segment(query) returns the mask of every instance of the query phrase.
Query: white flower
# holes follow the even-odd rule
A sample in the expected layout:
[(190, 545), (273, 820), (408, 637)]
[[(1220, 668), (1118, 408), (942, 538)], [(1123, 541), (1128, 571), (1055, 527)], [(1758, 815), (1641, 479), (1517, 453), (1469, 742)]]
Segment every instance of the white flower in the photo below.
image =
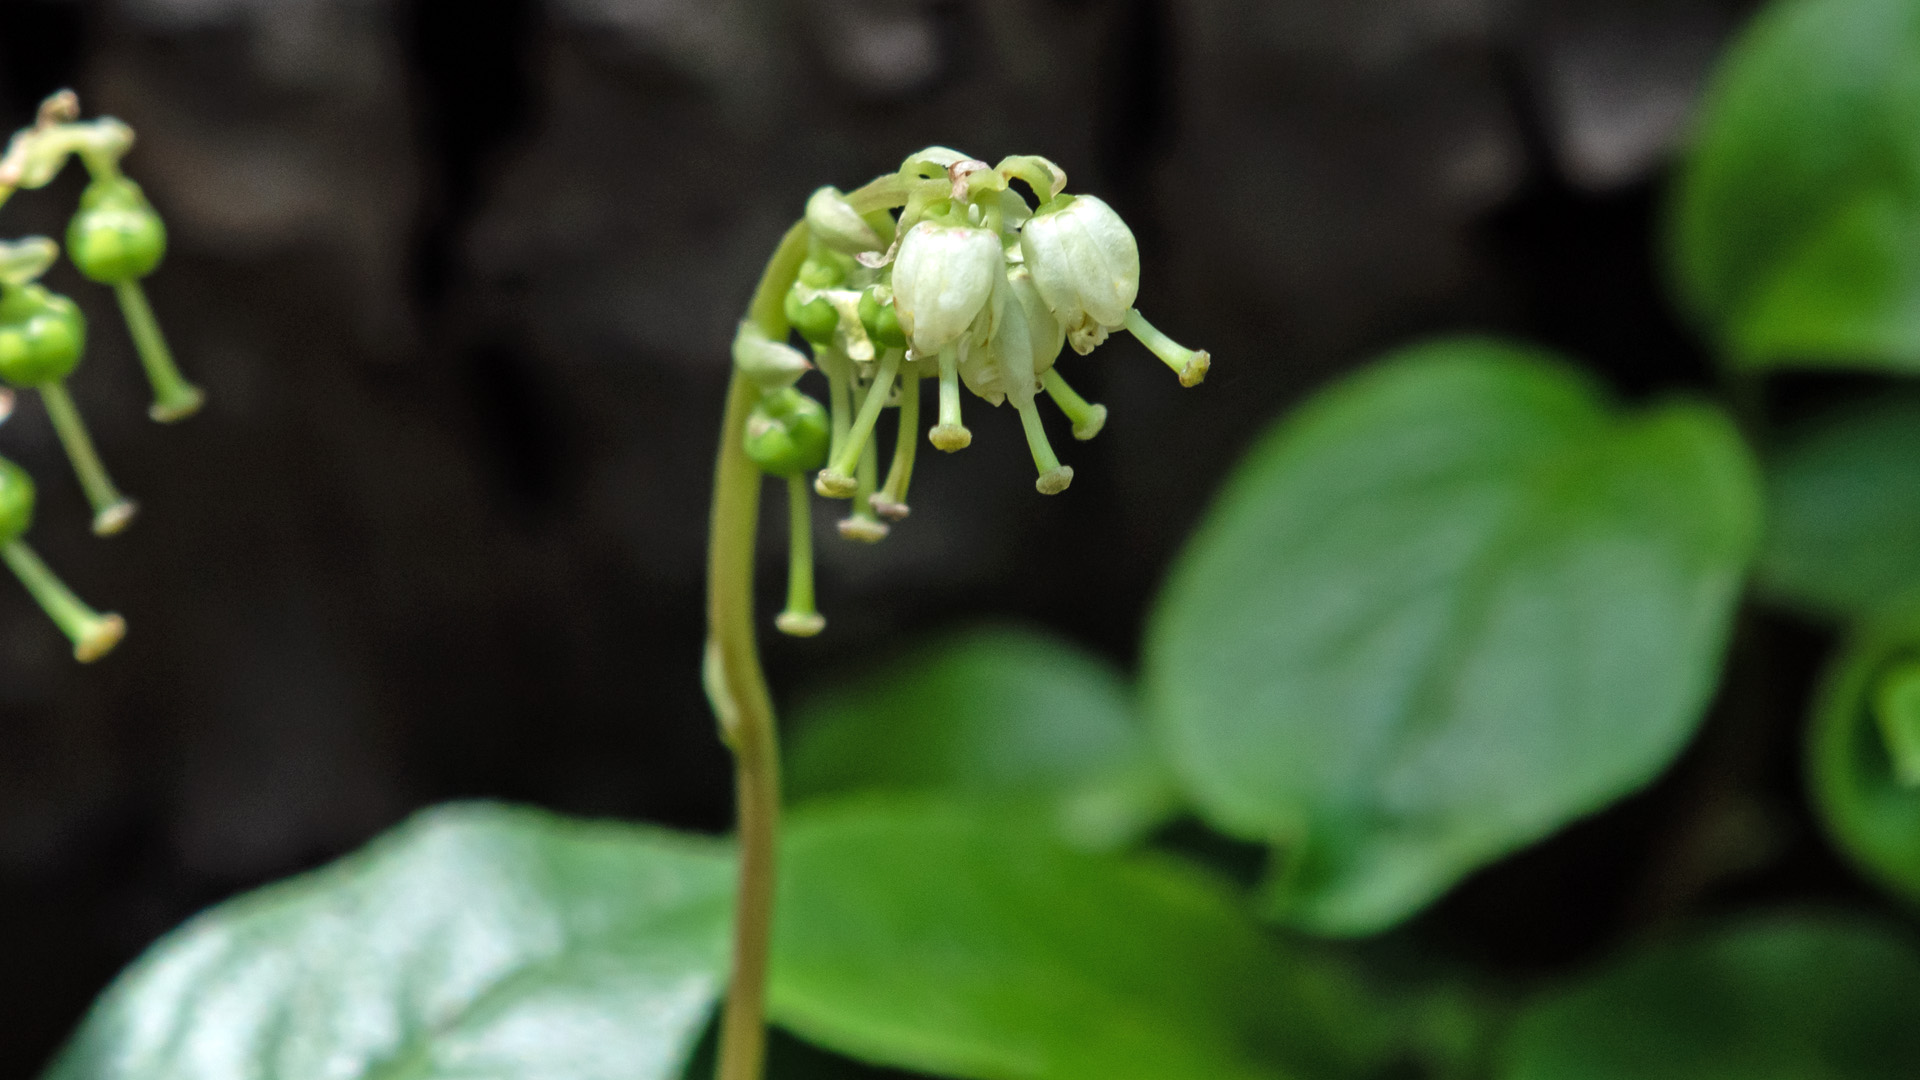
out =
[(966, 226), (943, 226), (924, 221), (914, 226), (902, 239), (892, 270), (892, 288), (899, 321), (917, 354), (931, 356), (958, 342), (985, 308), (1003, 272), (1004, 261), (1000, 239), (990, 230)]
[(1029, 270), (1021, 265), (1007, 271), (998, 322), (988, 342), (963, 354), (958, 372), (971, 392), (997, 406), (1009, 398), (1017, 405), (1030, 401), (1039, 386), (1040, 376), (1052, 367), (1063, 345), (1063, 330), (1035, 289)]
[(1021, 230), (1021, 248), (1039, 294), (1064, 328), (1077, 353), (1086, 354), (1103, 341), (1111, 330), (1121, 327), (1138, 294), (1140, 270), (1137, 244), (1130, 230), (1110, 206), (1092, 195), (1058, 197), (1045, 204)]

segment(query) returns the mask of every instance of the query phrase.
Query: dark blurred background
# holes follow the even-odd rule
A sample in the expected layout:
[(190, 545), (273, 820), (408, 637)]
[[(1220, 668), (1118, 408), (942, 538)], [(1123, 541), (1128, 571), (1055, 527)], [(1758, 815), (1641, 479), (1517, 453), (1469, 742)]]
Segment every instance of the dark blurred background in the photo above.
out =
[[(1095, 443), (1062, 444), (1079, 480), (1062, 498), (1038, 498), (1015, 417), (972, 405), (975, 447), (957, 458), (923, 453), (911, 518), (877, 549), (824, 542), (821, 585), (828, 635), (767, 644), (774, 685), (786, 691), (917, 632), (984, 615), (1032, 620), (1130, 665), (1149, 597), (1219, 478), (1266, 421), (1338, 373), (1417, 335), (1464, 330), (1508, 332), (1571, 352), (1629, 394), (1710, 383), (1703, 352), (1663, 299), (1654, 238), (1664, 181), (1711, 62), (1751, 6), (1742, 0), (375, 0), (0, 0), (0, 124), (10, 131), (62, 85), (139, 132), (128, 167), (170, 221), (173, 252), (148, 288), (186, 368), (212, 395), (202, 417), (157, 428), (111, 299), (63, 267), (50, 278), (93, 315), (94, 346), (75, 383), (111, 469), (145, 511), (128, 535), (99, 542), (37, 402), (0, 429), (0, 447), (42, 479), (36, 545), (82, 594), (132, 623), (120, 652), (88, 669), (10, 584), (0, 625), (0, 1076), (30, 1075), (108, 978), (155, 936), (210, 901), (335, 856), (426, 802), (484, 795), (717, 831), (729, 821), (728, 768), (697, 686), (705, 504), (732, 329), (767, 253), (815, 185), (855, 186), (925, 144), (1049, 155), (1134, 224), (1145, 258), (1142, 306), (1171, 334), (1214, 351), (1213, 378), (1189, 392), (1128, 339), (1062, 369), (1114, 417)], [(1550, 965), (1587, 950), (1672, 885), (1691, 832), (1672, 823), (1724, 761), (1694, 771), (1465, 889), (1428, 922), (1502, 965)], [(61, 234), (80, 184), (74, 174), (6, 205), (0, 235)]]

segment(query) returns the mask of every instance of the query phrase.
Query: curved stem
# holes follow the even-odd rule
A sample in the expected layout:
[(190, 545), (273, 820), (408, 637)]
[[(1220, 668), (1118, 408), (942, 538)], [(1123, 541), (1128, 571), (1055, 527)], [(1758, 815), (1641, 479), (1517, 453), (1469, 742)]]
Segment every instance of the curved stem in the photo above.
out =
[[(736, 897), (729, 990), (722, 1017), (718, 1048), (717, 1080), (760, 1080), (765, 1058), (765, 988), (774, 899), (776, 842), (780, 810), (778, 741), (770, 695), (758, 658), (753, 616), (754, 550), (762, 475), (746, 455), (743, 438), (746, 422), (761, 394), (758, 388), (737, 370), (731, 378), (716, 460), (708, 570), (708, 632), (703, 675), (723, 739), (735, 755), (739, 875)], [(769, 340), (784, 340), (790, 330), (780, 303), (805, 256), (809, 233), (803, 221), (790, 228), (767, 266), (749, 308), (749, 316)]]
[(717, 460), (709, 555), (709, 635), (706, 650), (706, 686), (724, 738), (735, 755), (738, 841), (740, 864), (729, 987), (720, 1030), (717, 1080), (760, 1080), (764, 1056), (764, 996), (773, 904), (775, 849), (780, 801), (777, 738), (770, 696), (757, 655), (752, 607), (753, 563), (761, 474), (746, 456), (741, 434), (759, 393), (745, 378), (735, 373), (730, 389)]

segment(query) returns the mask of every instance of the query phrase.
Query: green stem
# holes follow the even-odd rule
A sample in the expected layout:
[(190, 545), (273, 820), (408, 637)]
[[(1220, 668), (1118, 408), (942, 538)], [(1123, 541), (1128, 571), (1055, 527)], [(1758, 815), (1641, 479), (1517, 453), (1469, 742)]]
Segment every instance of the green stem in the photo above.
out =
[(63, 381), (55, 380), (39, 387), (47, 412), (72, 464), (77, 477), (94, 511), (93, 530), (95, 534), (105, 536), (120, 532), (132, 521), (138, 506), (119, 491), (107, 473), (75, 404)]
[(135, 280), (122, 283), (115, 287), (121, 309), (155, 397), (149, 411), (150, 418), (158, 422), (174, 422), (190, 416), (202, 407), (205, 397), (204, 392), (186, 380), (178, 369), (172, 354), (139, 282)]
[(902, 371), (899, 395), (898, 426), (894, 454), (887, 478), (881, 491), (870, 498), (869, 502), (880, 515), (899, 521), (908, 516), (907, 494), (917, 452), (920, 402), (918, 365), (909, 365)]
[(1094, 438), (1103, 427), (1109, 413), (1104, 405), (1089, 403), (1070, 387), (1055, 368), (1049, 368), (1041, 377), (1042, 386), (1054, 402), (1073, 424), (1072, 432), (1076, 440), (1085, 441)]
[(816, 610), (813, 563), (811, 517), (811, 494), (803, 474), (796, 473), (788, 478), (789, 502), (789, 563), (787, 603), (785, 609), (776, 619), (776, 628), (792, 637), (814, 637), (825, 629), (825, 620)]
[(958, 344), (950, 344), (939, 352), (939, 421), (929, 433), (929, 440), (936, 448), (949, 452), (955, 452), (971, 444), (971, 432), (962, 424), (958, 376)]
[(829, 467), (832, 472), (849, 477), (857, 466), (861, 455), (868, 445), (879, 416), (890, 395), (901, 363), (902, 351), (898, 349), (889, 349), (883, 354), (876, 377), (865, 393), (858, 413), (846, 437)]
[(742, 435), (760, 391), (737, 372), (732, 379), (717, 459), (709, 555), (709, 630), (705, 663), (706, 687), (725, 741), (735, 755), (739, 875), (735, 907), (730, 981), (719, 1034), (718, 1080), (759, 1080), (763, 1071), (765, 982), (771, 931), (779, 792), (777, 736), (770, 696), (757, 655), (752, 608), (753, 557), (761, 475), (745, 455)]
[(1203, 381), (1210, 367), (1210, 354), (1203, 350), (1192, 350), (1178, 344), (1150, 324), (1136, 308), (1130, 308), (1126, 314), (1124, 325), (1145, 347), (1177, 374), (1183, 387), (1191, 387)]
[[(739, 876), (735, 905), (729, 990), (722, 1017), (718, 1046), (717, 1080), (761, 1080), (765, 1057), (765, 990), (774, 896), (776, 842), (780, 812), (778, 739), (770, 696), (757, 653), (753, 615), (754, 546), (762, 475), (745, 454), (743, 431), (761, 391), (737, 370), (731, 379), (716, 459), (709, 556), (708, 631), (704, 665), (705, 686), (724, 740), (735, 754)], [(769, 340), (784, 340), (790, 329), (780, 303), (805, 257), (808, 231), (803, 221), (791, 227), (764, 272), (748, 312)]]
[(123, 619), (117, 614), (100, 614), (84, 603), (46, 566), (23, 540), (15, 539), (0, 547), (0, 555), (55, 624), (72, 641), (76, 661), (91, 662), (105, 655), (124, 637), (126, 627)]
[[(877, 516), (871, 500), (877, 485), (877, 446), (871, 439), (867, 439), (855, 465), (853, 483), (851, 515), (837, 523), (839, 531), (844, 538), (870, 544), (884, 540), (891, 528)], [(883, 405), (885, 395), (876, 381), (865, 389), (860, 404), (863, 411), (878, 399)]]
[(1013, 402), (1019, 413), (1032, 456), (1039, 473), (1035, 486), (1040, 493), (1049, 495), (1061, 493), (1069, 486), (1073, 477), (1073, 469), (1060, 464), (1045, 433), (1036, 405), (1030, 395)]

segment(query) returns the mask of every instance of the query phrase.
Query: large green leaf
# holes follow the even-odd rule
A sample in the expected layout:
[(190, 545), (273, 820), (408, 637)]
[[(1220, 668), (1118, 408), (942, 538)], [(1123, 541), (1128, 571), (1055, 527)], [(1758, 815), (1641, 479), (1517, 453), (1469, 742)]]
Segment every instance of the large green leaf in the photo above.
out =
[(1776, 0), (1732, 49), (1707, 99), (1695, 146), (1683, 171), (1673, 221), (1676, 278), (1689, 305), (1738, 363), (1749, 365), (1857, 365), (1920, 371), (1920, 5), (1910, 0)]
[(1031, 631), (983, 627), (947, 635), (854, 679), (804, 700), (793, 712), (797, 734), (789, 757), (788, 790), (796, 801), (864, 790), (923, 791), (1039, 801), (1055, 807), (1070, 838), (1103, 847), (1135, 836), (1171, 810), (1171, 786), (1134, 715), (1131, 689), (1113, 666), (1063, 641)]
[(1620, 413), (1579, 376), (1531, 351), (1472, 339), (1419, 346), (1327, 393), (1265, 436), (1239, 469), (1177, 567), (1152, 624), (1146, 650), (1146, 705), (1195, 801), (1220, 828), (1284, 849), (1270, 896), (1277, 914), (1313, 931), (1374, 932), (1412, 913), (1464, 874), (1649, 781), (1688, 740), (1712, 691), (1735, 603), (1758, 534), (1757, 478), (1742, 443), (1720, 412), (1691, 403)]
[(1790, 435), (1767, 462), (1768, 529), (1759, 568), (1759, 580), (1768, 594), (1826, 614), (1847, 617), (1870, 614), (1920, 589), (1920, 398), (1901, 396), (1853, 406), (1812, 423)]
[(1544, 997), (1525, 1010), (1509, 1037), (1500, 1080), (1908, 1080), (1920, 1072), (1920, 956), (1908, 934), (1836, 917), (1780, 917), (1746, 923), (1642, 952), (1576, 986)]
[(922, 797), (870, 796), (810, 806), (793, 814), (785, 848), (770, 1000), (775, 1020), (815, 1042), (859, 1058), (973, 1080), (1240, 1080), (1338, 1077), (1379, 1051), (1382, 1007), (1364, 1004), (1342, 971), (1283, 953), (1260, 933), (1229, 890), (1190, 867), (1159, 858), (1093, 854), (1065, 845), (1044, 819)]
[(1883, 614), (1860, 629), (1826, 677), (1816, 703), (1815, 720), (1809, 734), (1808, 769), (1815, 805), (1826, 827), (1843, 852), (1875, 878), (1915, 903), (1920, 903), (1920, 787), (1903, 781), (1892, 751), (1884, 711), (1903, 705), (1885, 700), (1890, 680), (1909, 676), (1920, 663), (1920, 607), (1910, 606)]
[(161, 940), (105, 994), (47, 1076), (51, 1080), (642, 1080), (676, 1077), (723, 986), (733, 872), (726, 845), (632, 826), (574, 823), (538, 811), (460, 804), (426, 813), (334, 865), (219, 905)]

